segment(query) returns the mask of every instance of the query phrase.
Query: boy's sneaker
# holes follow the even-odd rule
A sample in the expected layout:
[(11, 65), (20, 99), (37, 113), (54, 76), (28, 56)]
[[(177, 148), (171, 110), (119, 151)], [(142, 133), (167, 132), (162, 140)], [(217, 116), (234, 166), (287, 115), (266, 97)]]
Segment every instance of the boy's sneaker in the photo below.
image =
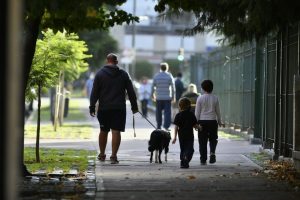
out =
[(185, 162), (181, 161), (181, 165), (180, 168), (189, 168), (189, 164)]
[(210, 158), (209, 163), (213, 164), (214, 163), (216, 162), (216, 157), (213, 153), (213, 155), (210, 155)]
[(118, 164), (119, 162), (117, 159), (117, 157), (110, 157), (111, 164)]
[(201, 165), (206, 165), (207, 164), (206, 161), (201, 161), (201, 163), (200, 161)]

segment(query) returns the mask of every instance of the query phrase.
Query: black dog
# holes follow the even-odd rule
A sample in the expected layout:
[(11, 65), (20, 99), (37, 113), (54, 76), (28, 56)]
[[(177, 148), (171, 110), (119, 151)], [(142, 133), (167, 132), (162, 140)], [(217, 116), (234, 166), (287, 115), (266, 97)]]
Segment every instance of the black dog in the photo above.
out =
[[(164, 149), (165, 153), (165, 160), (167, 163), (167, 154), (169, 151), (169, 145), (171, 138), (170, 133), (166, 131), (158, 129), (152, 132), (150, 137), (148, 149), (151, 154), (150, 159), (150, 163), (152, 163), (153, 155), (153, 151), (155, 151), (155, 163), (160, 162), (158, 163), (162, 163), (161, 158), (161, 154)], [(158, 152), (158, 156), (157, 154)]]

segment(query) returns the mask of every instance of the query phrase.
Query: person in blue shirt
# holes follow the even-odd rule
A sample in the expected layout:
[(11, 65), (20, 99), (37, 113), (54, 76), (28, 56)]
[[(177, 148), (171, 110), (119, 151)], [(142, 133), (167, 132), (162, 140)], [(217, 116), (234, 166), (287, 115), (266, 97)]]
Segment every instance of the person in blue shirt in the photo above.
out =
[(152, 97), (154, 102), (156, 102), (156, 113), (157, 129), (161, 129), (162, 123), (162, 112), (164, 112), (164, 121), (163, 128), (168, 131), (171, 124), (171, 106), (172, 102), (175, 103), (175, 92), (174, 79), (171, 73), (168, 72), (169, 66), (166, 62), (160, 64), (160, 72), (155, 75), (153, 79), (152, 90)]

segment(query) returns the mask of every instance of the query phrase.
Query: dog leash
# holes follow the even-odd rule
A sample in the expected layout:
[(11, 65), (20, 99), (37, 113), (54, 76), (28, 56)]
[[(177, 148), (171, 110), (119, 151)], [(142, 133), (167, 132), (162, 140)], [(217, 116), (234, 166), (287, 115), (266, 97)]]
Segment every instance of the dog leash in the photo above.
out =
[(150, 124), (156, 129), (158, 129), (153, 125), (154, 124), (150, 122), (150, 120), (139, 111), (138, 111), (142, 116), (142, 117), (146, 119), (149, 123)]

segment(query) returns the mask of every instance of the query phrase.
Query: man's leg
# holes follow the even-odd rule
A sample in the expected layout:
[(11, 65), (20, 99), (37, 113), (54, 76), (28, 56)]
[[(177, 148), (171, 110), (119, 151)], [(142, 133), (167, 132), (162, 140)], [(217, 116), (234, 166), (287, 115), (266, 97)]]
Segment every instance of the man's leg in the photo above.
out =
[(164, 100), (164, 128), (168, 130), (171, 124), (171, 99), (170, 101), (166, 100), (165, 102)]
[(119, 130), (112, 130), (112, 152), (111, 157), (117, 157), (118, 150), (121, 142), (121, 135)]
[(100, 130), (98, 142), (99, 144), (100, 153), (98, 157), (98, 159), (103, 160), (104, 162), (105, 158), (105, 153), (107, 142), (107, 140), (108, 132), (106, 132), (102, 130)]
[(157, 129), (161, 129), (162, 121), (162, 101), (158, 100), (156, 102), (156, 117), (157, 125)]

